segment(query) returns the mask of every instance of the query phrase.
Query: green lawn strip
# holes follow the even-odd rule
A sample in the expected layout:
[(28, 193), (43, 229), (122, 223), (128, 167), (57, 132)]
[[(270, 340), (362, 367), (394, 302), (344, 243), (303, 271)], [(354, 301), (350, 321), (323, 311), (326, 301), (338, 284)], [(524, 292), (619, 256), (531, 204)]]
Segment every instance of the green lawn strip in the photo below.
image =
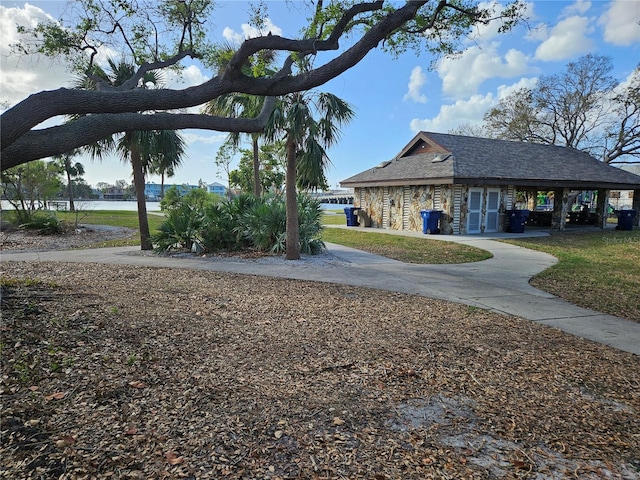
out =
[[(137, 211), (101, 210), (103, 211), (81, 211), (76, 214), (75, 212), (55, 212), (58, 218), (73, 224), (76, 222), (76, 217), (79, 224), (90, 225), (90, 224), (99, 225), (104, 225), (133, 228), (138, 229), (138, 216)], [(149, 223), (150, 230), (153, 232), (157, 229), (164, 219), (164, 217), (153, 213), (148, 213), (147, 216)]]
[(530, 281), (532, 285), (583, 307), (640, 322), (640, 230), (633, 231), (601, 231), (585, 233), (569, 232), (553, 234), (549, 237), (512, 240), (504, 240), (505, 242), (548, 253), (559, 259), (559, 263), (537, 275)]
[(346, 225), (346, 217), (344, 212), (327, 212), (322, 214), (322, 223), (325, 225)]
[(322, 235), (322, 241), (338, 244), (409, 263), (424, 264), (445, 264), (474, 262), (484, 260), (492, 256), (489, 252), (473, 247), (457, 243), (396, 235), (331, 228), (324, 228)]

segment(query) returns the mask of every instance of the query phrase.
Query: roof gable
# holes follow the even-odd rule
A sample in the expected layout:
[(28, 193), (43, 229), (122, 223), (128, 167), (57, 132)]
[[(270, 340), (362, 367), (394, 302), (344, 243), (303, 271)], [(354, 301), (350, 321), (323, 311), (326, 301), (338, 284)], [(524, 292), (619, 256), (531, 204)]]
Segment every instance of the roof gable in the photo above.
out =
[(425, 132), (419, 132), (395, 158), (398, 158), (416, 155), (428, 153), (452, 153), (444, 147), (440, 145), (432, 139), (427, 136)]

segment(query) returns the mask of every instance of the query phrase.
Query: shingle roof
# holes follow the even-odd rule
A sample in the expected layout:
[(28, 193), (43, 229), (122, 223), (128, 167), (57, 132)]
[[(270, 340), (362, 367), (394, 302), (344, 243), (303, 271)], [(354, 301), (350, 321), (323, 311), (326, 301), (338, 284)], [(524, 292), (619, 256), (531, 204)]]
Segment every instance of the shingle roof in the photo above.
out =
[[(640, 189), (640, 176), (608, 165), (581, 151), (565, 147), (426, 132), (420, 132), (395, 158), (342, 181), (342, 186), (350, 187), (357, 186), (456, 183), (493, 184), (546, 187)], [(415, 148), (421, 144), (428, 144), (427, 153), (415, 153)], [(439, 161), (433, 161), (439, 155)]]

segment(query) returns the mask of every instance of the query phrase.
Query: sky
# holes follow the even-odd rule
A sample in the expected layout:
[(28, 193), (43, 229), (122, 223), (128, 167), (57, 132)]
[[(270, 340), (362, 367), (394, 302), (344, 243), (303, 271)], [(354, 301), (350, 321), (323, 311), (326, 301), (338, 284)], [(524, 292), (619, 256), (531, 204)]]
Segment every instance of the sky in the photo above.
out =
[[(372, 51), (355, 67), (316, 90), (332, 93), (350, 103), (357, 116), (343, 129), (340, 142), (328, 151), (332, 165), (326, 173), (330, 188), (338, 188), (340, 181), (392, 158), (420, 131), (447, 133), (462, 124), (480, 124), (485, 112), (510, 93), (522, 87), (534, 87), (540, 75), (551, 75), (563, 70), (567, 64), (589, 53), (610, 56), (614, 67), (612, 76), (623, 83), (640, 62), (640, 0), (587, 1), (536, 0), (527, 2), (528, 22), (505, 34), (498, 34), (498, 23), (475, 30), (472, 36), (464, 40), (462, 53), (456, 57), (436, 59), (427, 52), (418, 54), (412, 50), (396, 58), (379, 50)], [(32, 26), (48, 17), (57, 18), (67, 2), (58, 0), (26, 2), (0, 0), (0, 99), (3, 111), (35, 92), (71, 86), (73, 79), (63, 65), (43, 58), (21, 57), (10, 52), (9, 45), (20, 40), (15, 24)], [(183, 130), (187, 148), (184, 164), (168, 182), (196, 184), (201, 180), (207, 183), (228, 183), (214, 163), (217, 152), (227, 133), (197, 130)], [(209, 24), (213, 40), (238, 41), (255, 34), (248, 23), (250, 3), (242, 1), (219, 1)], [(307, 16), (302, 3), (280, 0), (268, 2), (269, 10), (264, 22), (273, 34), (296, 37)], [(131, 169), (117, 157), (106, 158), (101, 162), (77, 156), (85, 168), (85, 180), (91, 185), (101, 182), (113, 183), (120, 178), (131, 182)], [(169, 88), (182, 88), (201, 83), (214, 75), (199, 64), (189, 64), (180, 77), (172, 75), (164, 79)], [(160, 182), (159, 177), (151, 176), (147, 181)]]

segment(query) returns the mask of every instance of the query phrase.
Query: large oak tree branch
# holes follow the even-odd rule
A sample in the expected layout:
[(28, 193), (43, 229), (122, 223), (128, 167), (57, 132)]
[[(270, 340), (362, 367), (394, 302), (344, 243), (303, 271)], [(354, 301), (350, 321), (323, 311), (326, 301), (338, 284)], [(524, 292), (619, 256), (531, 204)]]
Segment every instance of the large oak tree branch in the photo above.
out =
[[(235, 92), (264, 96), (275, 96), (314, 88), (325, 83), (355, 65), (371, 50), (395, 30), (415, 16), (419, 8), (429, 0), (411, 2), (386, 16), (361, 37), (353, 46), (328, 63), (309, 72), (283, 78), (279, 76), (268, 78), (252, 78), (239, 74), (218, 76), (200, 85), (181, 90), (145, 90), (139, 89), (123, 92), (108, 92), (62, 89), (40, 92), (29, 97), (3, 114), (1, 118), (2, 128), (0, 140), (3, 150), (38, 124), (59, 115), (139, 112), (147, 110), (174, 110), (201, 105), (220, 95)], [(315, 40), (293, 40), (275, 36), (263, 36), (246, 41), (252, 48), (241, 47), (242, 55), (236, 54), (236, 60), (241, 61), (253, 52), (263, 49), (298, 52), (308, 52), (337, 49), (338, 45), (334, 42), (319, 42)], [(381, 2), (369, 5), (379, 6)]]
[(262, 131), (276, 103), (276, 97), (267, 97), (260, 114), (254, 118), (229, 118), (200, 114), (159, 113), (151, 114), (129, 113), (89, 115), (63, 125), (28, 132), (12, 145), (2, 150), (2, 170), (16, 166), (28, 161), (64, 153), (68, 151), (104, 139), (117, 132), (140, 130), (175, 130), (189, 128), (220, 131), (249, 133)]

